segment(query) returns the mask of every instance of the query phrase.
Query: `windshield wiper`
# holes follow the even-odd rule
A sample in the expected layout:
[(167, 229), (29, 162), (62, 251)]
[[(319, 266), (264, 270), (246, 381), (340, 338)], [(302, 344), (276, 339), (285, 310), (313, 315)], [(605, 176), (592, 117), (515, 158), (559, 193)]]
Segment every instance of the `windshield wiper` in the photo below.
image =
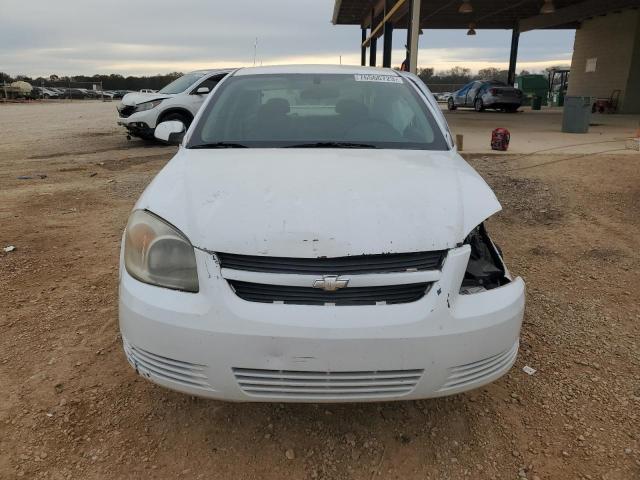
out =
[(303, 143), (299, 144), (289, 145), (282, 148), (379, 148), (372, 144), (363, 143), (347, 142), (332, 142), (327, 142)]
[(212, 143), (208, 143), (198, 144), (188, 147), (191, 149), (206, 149), (227, 148), (250, 148), (245, 145), (240, 143), (228, 142), (214, 142)]

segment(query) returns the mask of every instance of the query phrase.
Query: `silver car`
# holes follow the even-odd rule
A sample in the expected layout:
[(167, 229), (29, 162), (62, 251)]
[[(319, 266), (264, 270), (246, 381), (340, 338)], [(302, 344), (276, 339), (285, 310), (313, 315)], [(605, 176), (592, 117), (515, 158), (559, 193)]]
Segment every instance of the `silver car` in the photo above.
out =
[(474, 81), (469, 83), (457, 91), (451, 94), (447, 101), (449, 111), (455, 110), (459, 107), (470, 107), (479, 112), (489, 109), (501, 110), (512, 113), (517, 111), (522, 104), (523, 98), (523, 94), (521, 90), (509, 86), (503, 82), (491, 80), (493, 81)]

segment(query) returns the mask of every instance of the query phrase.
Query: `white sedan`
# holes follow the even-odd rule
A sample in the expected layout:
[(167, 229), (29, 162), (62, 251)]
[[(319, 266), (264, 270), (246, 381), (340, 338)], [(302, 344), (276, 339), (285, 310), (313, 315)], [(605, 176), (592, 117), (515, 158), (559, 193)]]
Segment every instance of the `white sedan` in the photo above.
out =
[(483, 386), (505, 374), (516, 360), (524, 308), (525, 282), (509, 274), (500, 251), (489, 237), (483, 222), (502, 208), (487, 184), (457, 153), (443, 115), (426, 86), (413, 74), (378, 68), (325, 66), (279, 66), (241, 69), (229, 74), (213, 91), (185, 134), (182, 122), (165, 122), (156, 129), (156, 136), (165, 141), (182, 141), (178, 152), (150, 184), (133, 209), (124, 234), (120, 270), (120, 325), (126, 357), (140, 375), (162, 386), (193, 395), (234, 401), (329, 402), (416, 399), (448, 395)]

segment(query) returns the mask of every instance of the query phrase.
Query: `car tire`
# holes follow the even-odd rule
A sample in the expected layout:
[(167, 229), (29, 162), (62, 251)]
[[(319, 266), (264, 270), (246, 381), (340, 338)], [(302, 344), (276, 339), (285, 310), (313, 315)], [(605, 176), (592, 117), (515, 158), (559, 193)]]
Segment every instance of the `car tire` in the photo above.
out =
[(457, 108), (454, 102), (453, 98), (450, 97), (447, 102), (447, 106), (449, 111), (453, 111), (457, 109)]
[(188, 129), (192, 120), (192, 119), (181, 113), (174, 112), (166, 115), (162, 117), (158, 123), (166, 121), (181, 121), (185, 125), (185, 129)]
[(505, 108), (505, 112), (510, 113), (515, 113), (518, 111), (519, 107), (520, 106), (510, 106)]
[(477, 98), (474, 102), (474, 108), (476, 112), (482, 112), (486, 109), (485, 108), (484, 104), (481, 98)]

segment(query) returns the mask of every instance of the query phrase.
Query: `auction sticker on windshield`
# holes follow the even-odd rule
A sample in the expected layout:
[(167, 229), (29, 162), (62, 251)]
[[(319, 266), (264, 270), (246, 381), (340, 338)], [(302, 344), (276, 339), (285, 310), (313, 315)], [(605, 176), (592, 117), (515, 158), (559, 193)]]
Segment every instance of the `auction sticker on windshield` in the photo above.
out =
[(354, 76), (356, 81), (380, 82), (389, 83), (402, 83), (402, 79), (400, 77), (392, 75), (368, 74), (355, 74)]

